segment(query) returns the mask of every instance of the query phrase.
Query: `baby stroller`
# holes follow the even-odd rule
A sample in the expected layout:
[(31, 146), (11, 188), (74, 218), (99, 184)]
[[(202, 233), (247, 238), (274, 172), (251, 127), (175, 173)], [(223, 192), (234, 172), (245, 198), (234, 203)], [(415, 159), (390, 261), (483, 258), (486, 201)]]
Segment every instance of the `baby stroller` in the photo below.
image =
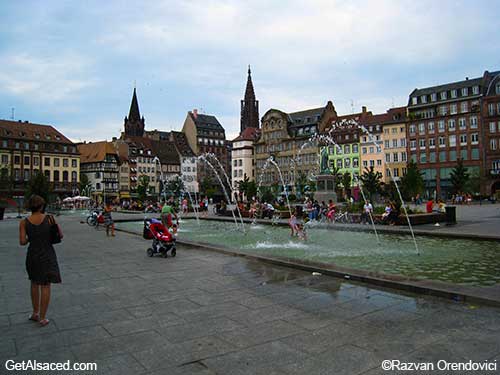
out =
[(159, 220), (153, 219), (145, 219), (144, 221), (143, 238), (153, 240), (151, 247), (147, 249), (147, 254), (150, 258), (155, 254), (160, 254), (164, 257), (167, 257), (167, 254), (170, 250), (171, 256), (176, 257), (176, 240), (174, 236)]

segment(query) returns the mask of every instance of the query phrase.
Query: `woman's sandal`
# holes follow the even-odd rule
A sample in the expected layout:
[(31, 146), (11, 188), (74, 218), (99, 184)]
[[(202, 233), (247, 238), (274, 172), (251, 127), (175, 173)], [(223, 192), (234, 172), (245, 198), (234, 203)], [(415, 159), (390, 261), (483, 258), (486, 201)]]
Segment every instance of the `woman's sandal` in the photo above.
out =
[(48, 319), (44, 319), (39, 321), (40, 326), (43, 326), (41, 327), (48, 325), (50, 321)]
[(32, 321), (38, 322), (39, 320), (39, 314), (32, 314), (31, 316), (30, 314), (29, 320)]

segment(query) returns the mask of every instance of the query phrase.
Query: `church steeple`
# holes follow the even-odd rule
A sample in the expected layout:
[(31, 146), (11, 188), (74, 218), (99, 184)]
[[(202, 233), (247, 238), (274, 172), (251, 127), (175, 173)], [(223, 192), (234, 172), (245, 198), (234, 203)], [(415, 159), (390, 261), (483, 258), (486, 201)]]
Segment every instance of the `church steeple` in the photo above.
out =
[(243, 132), (247, 127), (259, 128), (259, 115), (258, 102), (256, 99), (253, 85), (251, 75), (251, 69), (249, 64), (248, 69), (248, 74), (244, 100), (241, 100), (241, 112), (240, 131)]
[(135, 86), (134, 89), (131, 104), (128, 119), (126, 116), (124, 122), (125, 131), (125, 135), (130, 136), (137, 136), (142, 137), (144, 134), (145, 121), (143, 116), (141, 119), (139, 108), (136, 92)]

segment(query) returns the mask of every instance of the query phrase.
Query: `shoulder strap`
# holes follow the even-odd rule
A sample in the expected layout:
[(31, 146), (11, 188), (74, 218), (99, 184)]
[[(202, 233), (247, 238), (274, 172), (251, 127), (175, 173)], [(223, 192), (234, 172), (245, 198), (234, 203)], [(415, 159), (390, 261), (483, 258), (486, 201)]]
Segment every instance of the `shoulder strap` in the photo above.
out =
[(55, 223), (55, 220), (53, 216), (48, 214), (46, 216), (49, 224), (52, 225)]

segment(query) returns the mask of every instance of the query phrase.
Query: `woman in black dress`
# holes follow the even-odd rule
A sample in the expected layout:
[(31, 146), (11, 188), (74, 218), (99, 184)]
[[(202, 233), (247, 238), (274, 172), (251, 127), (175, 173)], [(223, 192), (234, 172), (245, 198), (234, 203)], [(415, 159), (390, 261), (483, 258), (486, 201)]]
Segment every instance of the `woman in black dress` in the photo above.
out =
[(26, 268), (31, 284), (31, 295), (33, 310), (32, 314), (28, 319), (38, 322), (42, 326), (48, 325), (49, 321), (46, 317), (46, 313), (50, 299), (50, 289), (51, 283), (60, 283), (61, 279), (56, 255), (50, 239), (50, 228), (51, 224), (48, 216), (44, 214), (45, 202), (43, 198), (37, 195), (32, 195), (27, 203), (27, 208), (31, 210), (32, 214), (27, 218), (21, 221), (19, 226), (20, 244), (25, 245), (29, 243), (26, 261)]

